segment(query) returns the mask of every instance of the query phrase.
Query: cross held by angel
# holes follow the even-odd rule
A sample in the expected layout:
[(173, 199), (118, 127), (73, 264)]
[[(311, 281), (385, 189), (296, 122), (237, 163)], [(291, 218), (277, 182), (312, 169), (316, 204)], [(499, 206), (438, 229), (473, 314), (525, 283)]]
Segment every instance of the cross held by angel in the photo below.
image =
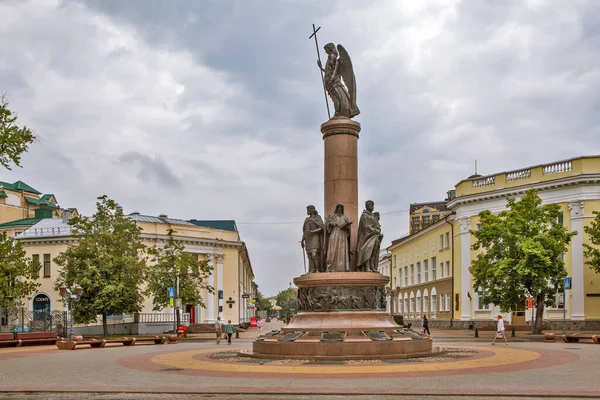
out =
[(333, 117), (340, 117), (353, 118), (361, 113), (356, 104), (356, 86), (355, 77), (351, 60), (345, 48), (340, 44), (336, 46), (332, 43), (328, 43), (323, 47), (328, 56), (324, 69), (319, 59), (316, 63), (324, 74), (323, 83), (326, 90), (333, 102), (335, 112)]

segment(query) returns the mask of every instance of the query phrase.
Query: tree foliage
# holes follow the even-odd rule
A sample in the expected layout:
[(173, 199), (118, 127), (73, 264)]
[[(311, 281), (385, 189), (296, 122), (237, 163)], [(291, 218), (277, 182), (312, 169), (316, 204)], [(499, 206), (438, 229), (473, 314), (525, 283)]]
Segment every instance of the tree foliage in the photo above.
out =
[(587, 260), (586, 264), (592, 267), (592, 268), (596, 273), (600, 273), (600, 212), (594, 210), (593, 214), (596, 216), (587, 227), (586, 225), (584, 228), (585, 233), (589, 236), (590, 241), (592, 245), (585, 243), (583, 245), (585, 249), (584, 254)]
[(17, 117), (8, 107), (9, 105), (4, 95), (0, 96), (0, 165), (6, 169), (11, 170), (11, 163), (21, 168), (21, 155), (27, 151), (30, 144), (36, 140), (36, 137), (30, 129), (25, 126), (19, 127), (17, 124)]
[(162, 247), (155, 246), (148, 251), (152, 258), (145, 275), (147, 284), (144, 294), (153, 297), (153, 309), (157, 311), (169, 306), (168, 287), (176, 287), (176, 277), (179, 276), (179, 296), (182, 300), (182, 304), (198, 304), (204, 306), (202, 294), (205, 289), (210, 293), (214, 293), (214, 288), (206, 282), (213, 269), (206, 260), (197, 260), (192, 254), (185, 252), (183, 243), (174, 239), (173, 234), (177, 232), (169, 228), (167, 243)]
[(258, 311), (267, 311), (267, 313), (270, 313), (272, 308), (271, 304), (269, 300), (263, 296), (261, 292), (257, 290), (256, 297), (256, 306)]
[(507, 199), (507, 209), (494, 216), (488, 209), (480, 213), (480, 229), (470, 232), (477, 239), (472, 250), (483, 250), (472, 263), (470, 270), (474, 280), (474, 287), (480, 291), (484, 304), (494, 303), (504, 312), (517, 309), (524, 309), (527, 297), (534, 297), (536, 305), (536, 321), (535, 332), (541, 332), (541, 323), (544, 305), (551, 305), (553, 296), (561, 286), (566, 273), (563, 257), (572, 238), (578, 232), (570, 232), (558, 221), (561, 215), (560, 206), (556, 204), (542, 205), (542, 201), (535, 190), (530, 190), (518, 201), (512, 198)]
[(63, 284), (70, 288), (77, 284), (81, 285), (84, 291), (79, 302), (73, 302), (74, 317), (77, 322), (84, 323), (96, 321), (97, 315), (102, 315), (105, 337), (107, 333), (106, 315), (139, 312), (143, 301), (141, 289), (145, 267), (144, 247), (140, 237), (141, 230), (134, 221), (124, 215), (122, 210), (115, 201), (103, 196), (98, 198), (95, 214), (91, 217), (79, 216), (73, 218), (69, 221), (77, 244), (70, 246), (54, 260), (61, 268), (55, 284), (56, 290)]
[(39, 262), (26, 257), (26, 253), (20, 242), (7, 235), (6, 231), (0, 234), (0, 308), (4, 308), (14, 306), (21, 306), (25, 303), (22, 301), (27, 299), (36, 291), (40, 284), (37, 280), (41, 266)]
[(283, 290), (279, 292), (276, 296), (276, 303), (278, 306), (285, 307), (288, 303), (291, 300), (297, 297), (296, 291), (294, 289), (290, 288), (289, 289)]

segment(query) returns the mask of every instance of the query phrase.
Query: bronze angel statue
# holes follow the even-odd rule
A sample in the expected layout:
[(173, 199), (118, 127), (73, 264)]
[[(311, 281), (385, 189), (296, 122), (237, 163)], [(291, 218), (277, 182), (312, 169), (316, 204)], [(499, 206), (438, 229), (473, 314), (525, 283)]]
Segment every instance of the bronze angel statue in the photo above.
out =
[(328, 55), (326, 64), (323, 70), (320, 60), (317, 62), (319, 67), (324, 73), (324, 85), (327, 92), (333, 101), (335, 112), (334, 117), (342, 117), (353, 118), (361, 113), (356, 104), (356, 85), (354, 72), (350, 57), (345, 48), (338, 43), (337, 48), (333, 43), (329, 43), (324, 46), (325, 51)]

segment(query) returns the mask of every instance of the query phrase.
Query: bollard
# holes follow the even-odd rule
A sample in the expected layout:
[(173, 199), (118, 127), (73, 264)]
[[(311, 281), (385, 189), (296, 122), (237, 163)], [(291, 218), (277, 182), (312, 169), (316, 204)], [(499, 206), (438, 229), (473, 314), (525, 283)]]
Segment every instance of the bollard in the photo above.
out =
[(514, 326), (512, 329), (511, 336), (512, 337), (516, 337), (515, 330)]
[(239, 337), (239, 330), (236, 330), (235, 333), (236, 334), (235, 337), (237, 340)]
[(475, 338), (479, 338), (479, 335), (478, 328), (475, 328), (475, 336), (474, 336)]

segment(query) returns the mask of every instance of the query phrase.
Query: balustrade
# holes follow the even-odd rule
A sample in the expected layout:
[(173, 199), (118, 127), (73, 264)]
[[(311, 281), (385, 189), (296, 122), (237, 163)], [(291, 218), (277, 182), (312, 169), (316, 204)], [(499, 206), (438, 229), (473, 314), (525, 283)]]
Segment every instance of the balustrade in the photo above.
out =
[(545, 175), (549, 175), (559, 173), (568, 172), (572, 170), (572, 161), (564, 161), (566, 162), (561, 162), (553, 164), (550, 164), (543, 167), (543, 174)]

